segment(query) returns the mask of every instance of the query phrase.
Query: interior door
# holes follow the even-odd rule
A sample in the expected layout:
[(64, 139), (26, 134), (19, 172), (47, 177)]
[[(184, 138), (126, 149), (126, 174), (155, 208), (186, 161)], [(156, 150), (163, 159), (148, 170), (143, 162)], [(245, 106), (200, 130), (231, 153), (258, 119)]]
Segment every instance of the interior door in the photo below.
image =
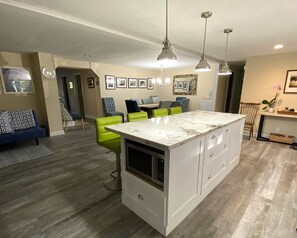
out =
[(83, 115), (82, 114), (80, 99), (80, 96), (78, 96), (82, 93), (78, 91), (80, 90), (81, 92), (81, 86), (80, 75), (73, 75), (73, 77), (68, 77), (67, 80), (67, 91), (69, 103), (69, 110), (71, 114)]

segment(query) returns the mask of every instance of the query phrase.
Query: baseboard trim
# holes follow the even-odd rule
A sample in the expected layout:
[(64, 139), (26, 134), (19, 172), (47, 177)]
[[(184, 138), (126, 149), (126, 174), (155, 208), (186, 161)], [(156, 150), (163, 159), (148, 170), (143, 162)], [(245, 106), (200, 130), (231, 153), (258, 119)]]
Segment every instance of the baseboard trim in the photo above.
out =
[(50, 137), (55, 136), (61, 135), (65, 134), (64, 130), (62, 130), (58, 131), (50, 132)]

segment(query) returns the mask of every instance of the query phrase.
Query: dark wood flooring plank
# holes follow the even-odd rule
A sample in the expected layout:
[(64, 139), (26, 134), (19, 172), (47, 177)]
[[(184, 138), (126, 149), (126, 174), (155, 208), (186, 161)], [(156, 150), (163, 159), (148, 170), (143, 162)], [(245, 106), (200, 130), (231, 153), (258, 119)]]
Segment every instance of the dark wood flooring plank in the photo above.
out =
[[(110, 173), (115, 167), (115, 154), (97, 145), (95, 139), (96, 133), (92, 123), (85, 131), (79, 130), (70, 131), (64, 135), (50, 138), (45, 138), (40, 141), (53, 151), (53, 155), (16, 165), (0, 169), (0, 237), (6, 238), (17, 237), (43, 237), (47, 238), (66, 237), (108, 237), (159, 238), (163, 236), (127, 208), (121, 204), (121, 193), (106, 190), (103, 185), (103, 181), (108, 178)], [(230, 173), (180, 225), (176, 227), (168, 237), (173, 238), (178, 237), (209, 238), (282, 237), (286, 238), (297, 237), (295, 229), (297, 222), (297, 151), (290, 149), (288, 145), (243, 139), (240, 164)]]

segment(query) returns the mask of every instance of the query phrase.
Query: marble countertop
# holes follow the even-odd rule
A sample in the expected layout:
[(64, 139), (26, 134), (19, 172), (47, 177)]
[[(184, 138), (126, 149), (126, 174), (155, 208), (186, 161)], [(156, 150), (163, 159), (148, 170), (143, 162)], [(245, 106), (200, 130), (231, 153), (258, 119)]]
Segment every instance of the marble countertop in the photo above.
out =
[(245, 115), (237, 114), (202, 111), (197, 110), (179, 114), (156, 118), (152, 118), (148, 120), (136, 122), (129, 122), (105, 127), (109, 130), (136, 141), (163, 149), (172, 149), (196, 137), (207, 133), (213, 130), (224, 126), (241, 119), (245, 118)]

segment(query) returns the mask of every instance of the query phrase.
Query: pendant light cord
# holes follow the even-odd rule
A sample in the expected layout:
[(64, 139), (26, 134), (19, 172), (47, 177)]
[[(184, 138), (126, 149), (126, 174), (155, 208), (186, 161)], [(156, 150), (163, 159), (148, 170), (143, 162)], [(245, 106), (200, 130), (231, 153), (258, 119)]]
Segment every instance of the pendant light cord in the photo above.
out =
[(202, 59), (206, 58), (205, 57), (205, 53), (203, 52), (205, 52), (205, 48), (206, 36), (207, 22), (207, 18), (205, 18), (205, 24), (204, 39), (203, 48)]
[(166, 0), (166, 34), (165, 41), (168, 41), (168, 0)]
[(225, 52), (225, 62), (227, 62), (227, 57), (228, 43), (228, 39), (229, 33), (227, 33), (226, 45)]

